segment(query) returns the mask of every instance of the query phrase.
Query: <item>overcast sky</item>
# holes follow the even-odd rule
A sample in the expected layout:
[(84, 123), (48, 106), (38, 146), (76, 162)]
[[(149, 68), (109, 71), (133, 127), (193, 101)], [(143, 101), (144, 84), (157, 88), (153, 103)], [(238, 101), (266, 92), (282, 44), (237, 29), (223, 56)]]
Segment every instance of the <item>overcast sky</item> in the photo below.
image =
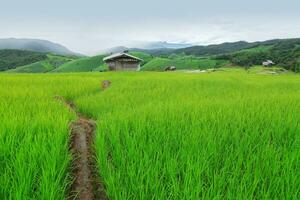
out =
[(19, 38), (36, 38), (50, 40), (64, 45), (74, 51), (89, 54), (109, 47), (123, 45), (129, 46), (136, 42), (143, 41), (157, 41), (180, 42), (203, 44), (208, 44), (242, 40), (253, 41), (280, 38), (300, 37), (300, 0), (104, 0), (10, 0), (0, 0), (0, 38), (14, 37)]

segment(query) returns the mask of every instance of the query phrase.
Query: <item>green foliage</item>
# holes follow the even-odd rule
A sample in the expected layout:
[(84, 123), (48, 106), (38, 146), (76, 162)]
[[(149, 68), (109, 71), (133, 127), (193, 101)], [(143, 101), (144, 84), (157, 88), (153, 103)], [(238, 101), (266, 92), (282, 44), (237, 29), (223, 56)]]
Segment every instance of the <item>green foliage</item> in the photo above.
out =
[(153, 59), (149, 62), (144, 65), (141, 69), (141, 70), (146, 71), (163, 71), (166, 66), (170, 66), (171, 60), (167, 58), (163, 58), (157, 57)]
[(57, 68), (64, 64), (77, 59), (79, 58), (75, 56), (62, 56), (50, 54), (47, 55), (48, 59), (49, 60), (47, 60), (52, 67), (53, 65), (53, 68)]
[(195, 46), (182, 49), (175, 50), (174, 53), (184, 53), (188, 55), (204, 56), (208, 56), (222, 54), (229, 53), (237, 51), (254, 46), (254, 44), (249, 43), (241, 41), (240, 42), (230, 43), (225, 43), (217, 45), (201, 46)]
[(220, 56), (217, 58), (223, 59), (227, 57), (234, 65), (244, 66), (261, 65), (262, 62), (268, 60), (272, 60), (272, 61), (288, 70), (297, 71), (299, 67), (300, 51), (299, 44), (300, 46), (300, 40), (296, 39), (295, 40), (291, 39), (292, 40), (285, 40), (281, 41), (274, 45), (270, 46), (262, 46), (258, 48), (249, 49), (237, 52), (230, 55)]
[(249, 51), (242, 51), (244, 52), (240, 52), (233, 55), (231, 61), (233, 64), (241, 66), (245, 66), (260, 65), (262, 62), (268, 60), (266, 59), (270, 59), (269, 54), (265, 52)]
[[(276, 65), (281, 66), (288, 70), (299, 72), (300, 58), (300, 39), (288, 39), (284, 40), (273, 40), (262, 42), (258, 42), (250, 43), (244, 42), (226, 43), (218, 45), (200, 46), (191, 47), (183, 49), (163, 51), (162, 49), (154, 54), (153, 51), (132, 51), (131, 54), (142, 59), (141, 70), (148, 71), (163, 71), (168, 66), (174, 66), (178, 69), (203, 69), (224, 67), (228, 65), (241, 66), (248, 68), (255, 65), (261, 65), (262, 61), (270, 60), (274, 61)], [(103, 61), (104, 55), (80, 58), (63, 56), (49, 55), (41, 54), (34, 52), (11, 50), (0, 51), (0, 71), (18, 68), (9, 72), (26, 72), (30, 73), (41, 72), (79, 72), (102, 71), (107, 71), (108, 67)]]
[(213, 68), (217, 66), (217, 60), (206, 58), (199, 58), (191, 56), (172, 55), (168, 58), (156, 57), (149, 62), (144, 65), (141, 70), (146, 71), (163, 71), (166, 67), (171, 66), (175, 66), (178, 70), (185, 69), (204, 69)]
[(7, 72), (20, 73), (42, 73), (50, 71), (54, 69), (53, 66), (49, 65), (49, 63), (41, 61), (42, 62), (38, 62), (31, 64), (16, 68), (16, 69), (10, 70)]
[(98, 129), (95, 146), (97, 154), (98, 168), (110, 199), (235, 199), (297, 199), (300, 182), (299, 166), (300, 154), (299, 144), (300, 140), (300, 125), (299, 88), (300, 80), (298, 75), (289, 75), (271, 76), (247, 74), (244, 70), (233, 72), (219, 72), (207, 74), (163, 73), (116, 73), (102, 74), (101, 80), (109, 80), (113, 83), (111, 87), (102, 92), (95, 92), (75, 99), (75, 103), (80, 111), (98, 120), (97, 125)]
[(273, 46), (274, 45), (260, 45), (255, 47), (249, 48), (247, 48), (240, 51), (238, 52), (248, 52), (252, 53), (250, 52), (261, 53), (266, 52), (270, 50)]
[(15, 68), (6, 72), (19, 73), (44, 73), (49, 72), (68, 62), (72, 61), (75, 58), (71, 57), (60, 56), (56, 55), (48, 54), (46, 60), (41, 61), (27, 65)]
[(253, 50), (261, 48), (268, 48), (275, 45), (285, 46), (289, 46), (296, 43), (299, 43), (300, 39), (279, 39), (275, 40), (271, 40), (260, 42), (256, 42), (250, 43), (242, 41), (236, 42), (219, 44), (215, 45), (201, 46), (195, 46), (182, 49), (175, 50), (170, 53), (183, 53), (188, 55), (207, 56), (224, 54), (228, 54), (243, 50)]
[(28, 51), (18, 50), (0, 50), (0, 71), (4, 71), (6, 70), (13, 69), (19, 66), (22, 66), (36, 62), (47, 59), (47, 55), (42, 53)]
[(98, 67), (93, 69), (93, 71), (102, 72), (108, 71), (108, 65), (105, 63), (103, 64)]
[(98, 56), (81, 58), (67, 63), (61, 66), (54, 70), (52, 71), (55, 72), (87, 72), (92, 71), (99, 68), (101, 66), (105, 67), (103, 60), (103, 58), (106, 56), (104, 55), (100, 55)]
[[(61, 102), (53, 97), (59, 95), (75, 102), (77, 108), (80, 112), (97, 120), (97, 132), (95, 146), (97, 165), (109, 199), (196, 199), (298, 199), (300, 180), (299, 168), (300, 152), (299, 145), (300, 139), (299, 74), (271, 76), (248, 74), (243, 70), (233, 69), (207, 74), (131, 72), (117, 73), (40, 74), (0, 74), (0, 199), (66, 199), (71, 182), (70, 175), (69, 131), (68, 124), (77, 117)], [(102, 92), (99, 86), (102, 80), (110, 80), (113, 85)]]
[(153, 55), (152, 57), (150, 54), (142, 52), (134, 51), (132, 52), (130, 52), (130, 54), (143, 60), (141, 64), (141, 66), (142, 66), (148, 62), (153, 59)]
[(296, 40), (289, 40), (286, 42), (282, 42), (275, 46), (273, 47), (275, 48), (271, 49), (270, 55), (275, 62), (289, 70), (291, 70), (297, 72), (299, 68), (300, 60), (300, 47), (299, 49), (300, 42), (300, 38), (299, 40), (295, 39)]
[(0, 74), (0, 173), (0, 199), (12, 199), (16, 200), (33, 199), (50, 200), (67, 199), (71, 198), (68, 191), (71, 184), (74, 180), (71, 179), (71, 156), (69, 152), (69, 144), (70, 140), (69, 125), (70, 121), (75, 120), (75, 114), (69, 110), (64, 103), (54, 98), (57, 94), (69, 99), (95, 91), (100, 91), (98, 74), (91, 76), (86, 76), (83, 74), (67, 76), (64, 74), (41, 74), (37, 75), (27, 74)]

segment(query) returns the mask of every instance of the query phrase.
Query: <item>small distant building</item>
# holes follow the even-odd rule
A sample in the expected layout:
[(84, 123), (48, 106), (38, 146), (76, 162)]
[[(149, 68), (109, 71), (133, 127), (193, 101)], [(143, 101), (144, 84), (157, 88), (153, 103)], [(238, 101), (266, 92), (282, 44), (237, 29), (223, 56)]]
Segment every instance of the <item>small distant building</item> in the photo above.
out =
[(276, 64), (271, 60), (268, 60), (262, 63), (262, 65), (266, 67), (272, 66)]
[(140, 70), (140, 64), (142, 61), (143, 60), (139, 58), (131, 55), (126, 52), (121, 53), (113, 54), (104, 58), (103, 60), (108, 66), (110, 71), (123, 71), (121, 70), (127, 71), (125, 70), (132, 71), (136, 71)]
[(169, 66), (165, 68), (164, 71), (175, 71), (176, 69), (176, 67), (174, 66)]

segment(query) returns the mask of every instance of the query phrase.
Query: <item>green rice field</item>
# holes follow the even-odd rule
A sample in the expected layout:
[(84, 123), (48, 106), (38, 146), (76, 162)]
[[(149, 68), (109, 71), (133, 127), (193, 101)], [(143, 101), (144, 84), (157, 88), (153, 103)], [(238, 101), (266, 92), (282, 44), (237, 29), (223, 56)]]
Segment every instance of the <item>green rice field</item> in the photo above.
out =
[[(73, 179), (70, 173), (72, 156), (69, 152), (69, 142), (70, 136), (69, 123), (76, 119), (76, 115), (63, 103), (57, 100), (54, 96), (61, 96), (75, 103), (79, 112), (97, 121), (97, 133), (93, 146), (97, 162), (97, 170), (105, 186), (108, 198), (112, 200), (205, 199), (300, 199), (300, 76), (296, 74), (268, 75), (248, 73), (242, 69), (235, 71), (220, 71), (211, 73), (155, 72), (137, 72), (53, 74), (0, 74), (0, 199), (68, 199), (68, 191)], [(111, 86), (104, 90), (100, 88), (102, 80), (111, 80)]]

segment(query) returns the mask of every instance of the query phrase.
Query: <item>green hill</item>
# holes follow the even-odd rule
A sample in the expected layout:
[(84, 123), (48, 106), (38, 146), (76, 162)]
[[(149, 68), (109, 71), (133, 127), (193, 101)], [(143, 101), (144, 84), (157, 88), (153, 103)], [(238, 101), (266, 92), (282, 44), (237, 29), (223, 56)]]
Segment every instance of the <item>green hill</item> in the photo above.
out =
[(261, 52), (265, 52), (269, 51), (273, 46), (274, 48), (274, 45), (260, 45), (258, 46), (249, 48), (240, 50), (239, 52), (259, 52), (257, 53)]
[(180, 54), (183, 53), (187, 55), (204, 56), (210, 56), (214, 55), (227, 54), (237, 52), (242, 50), (260, 47), (265, 46), (269, 46), (284, 45), (288, 46), (292, 44), (298, 44), (300, 40), (300, 39), (278, 39), (274, 40), (269, 40), (261, 42), (251, 42), (251, 43), (243, 41), (235, 42), (230, 42), (219, 44), (204, 46), (194, 46), (186, 48), (174, 50), (172, 53)]
[(107, 67), (106, 66), (103, 61), (104, 55), (100, 55), (98, 56), (82, 58), (72, 61), (62, 65), (53, 71), (54, 72), (82, 72), (97, 71), (101, 71), (106, 70)]
[(220, 64), (225, 63), (225, 61), (212, 59), (208, 58), (199, 58), (192, 56), (174, 56), (174, 55), (167, 58), (159, 57), (157, 57), (153, 59), (144, 65), (141, 70), (146, 71), (163, 71), (166, 67), (170, 66), (174, 66), (178, 69), (176, 70), (193, 69), (205, 69), (218, 67)]
[(239, 42), (229, 43), (225, 43), (216, 45), (200, 46), (195, 46), (182, 49), (175, 50), (174, 53), (183, 53), (187, 55), (205, 56), (216, 55), (225, 53), (229, 53), (241, 50), (247, 48), (251, 47), (254, 45), (247, 42), (241, 41)]
[(280, 40), (276, 43), (271, 45), (261, 45), (251, 48), (246, 49), (228, 54), (217, 56), (218, 59), (224, 59), (229, 60), (232, 64), (241, 66), (250, 67), (256, 65), (261, 65), (262, 61), (271, 60), (278, 65), (283, 67), (288, 70), (291, 70), (296, 72), (300, 72), (300, 39), (288, 39), (286, 40)]
[(40, 61), (13, 69), (6, 72), (23, 73), (43, 73), (51, 71), (68, 62), (72, 61), (75, 58), (71, 57), (67, 57), (55, 55), (48, 54), (46, 60)]
[(131, 53), (130, 51), (130, 54), (139, 58), (143, 60), (141, 64), (141, 66), (142, 66), (147, 63), (153, 59), (153, 56), (147, 53), (143, 52), (136, 51), (132, 51)]
[(19, 66), (23, 66), (26, 65), (47, 59), (47, 55), (43, 53), (34, 52), (30, 51), (16, 50), (0, 50), (0, 71), (7, 71), (5, 70), (13, 69)]
[[(219, 45), (197, 46), (169, 51), (160, 55), (155, 55), (145, 51), (132, 50), (130, 54), (143, 59), (141, 70), (148, 71), (162, 71), (168, 66), (175, 66), (178, 70), (189, 69), (204, 69), (220, 67), (228, 65), (235, 66), (249, 67), (259, 65), (264, 61), (271, 60), (277, 65), (296, 72), (300, 72), (300, 39), (282, 39), (280, 40), (272, 40), (261, 42), (254, 42), (252, 43), (244, 42), (224, 43)], [(107, 66), (103, 61), (105, 55), (101, 55), (90, 57), (79, 58), (74, 56), (61, 56), (21, 50), (0, 50), (0, 71), (4, 71), (20, 73), (34, 73), (57, 72), (78, 72), (101, 71), (107, 71)]]
[(8, 71), (6, 72), (17, 73), (42, 73), (50, 71), (54, 69), (53, 66), (49, 65), (48, 62), (44, 61), (39, 61), (41, 62), (38, 62), (31, 64), (20, 67)]

